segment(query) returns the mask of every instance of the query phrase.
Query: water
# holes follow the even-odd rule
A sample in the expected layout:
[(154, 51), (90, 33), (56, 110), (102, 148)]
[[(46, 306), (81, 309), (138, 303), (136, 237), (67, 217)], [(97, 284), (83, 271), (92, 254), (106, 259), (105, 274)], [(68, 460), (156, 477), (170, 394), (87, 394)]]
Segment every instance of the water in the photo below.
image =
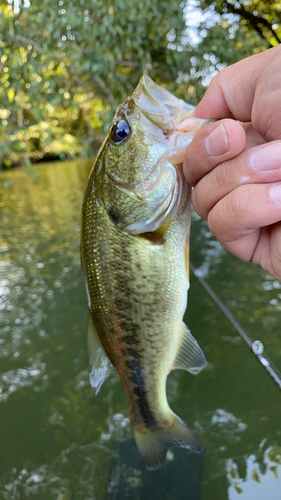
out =
[[(0, 422), (0, 499), (71, 500), (265, 500), (281, 500), (281, 467), (280, 392), (193, 275), (185, 320), (205, 352), (210, 365), (197, 378), (185, 372), (174, 372), (169, 376), (167, 389), (170, 405), (198, 435), (204, 445), (205, 453), (198, 456), (183, 449), (173, 449), (163, 470), (147, 472), (138, 455), (130, 430), (128, 404), (118, 376), (113, 372), (96, 398), (89, 385), (86, 345), (87, 307), (79, 254), (79, 238), (81, 202), (91, 162), (78, 162), (43, 164), (30, 176), (21, 169), (1, 176), (0, 201)], [(281, 284), (256, 266), (244, 263), (229, 255), (212, 237), (204, 221), (194, 216), (192, 231), (191, 260), (252, 338), (262, 341), (268, 356), (281, 371)]]

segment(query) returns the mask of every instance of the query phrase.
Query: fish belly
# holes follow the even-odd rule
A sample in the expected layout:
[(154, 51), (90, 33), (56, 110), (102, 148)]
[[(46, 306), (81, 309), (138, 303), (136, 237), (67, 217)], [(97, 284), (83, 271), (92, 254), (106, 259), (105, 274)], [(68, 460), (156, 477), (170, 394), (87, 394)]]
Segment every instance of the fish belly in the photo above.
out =
[(184, 446), (199, 452), (202, 445), (181, 420), (169, 408), (166, 396), (166, 378), (173, 365), (179, 346), (183, 313), (186, 307), (188, 283), (186, 261), (186, 246), (189, 234), (190, 205), (188, 199), (171, 224), (162, 243), (152, 242), (141, 236), (133, 236), (119, 229), (110, 219), (102, 206), (92, 202), (84, 207), (84, 212), (81, 247), (83, 266), (86, 278), (89, 306), (94, 324), (102, 345), (111, 362), (118, 370), (130, 404), (132, 429), (139, 450), (148, 468), (158, 468), (165, 459), (166, 451), (172, 446)]
[(86, 277), (89, 305), (98, 335), (107, 354), (113, 365), (117, 367), (120, 373), (132, 370), (133, 386), (138, 377), (135, 372), (136, 366), (141, 366), (141, 377), (147, 379), (154, 385), (161, 379), (164, 385), (167, 374), (171, 368), (177, 351), (181, 322), (186, 305), (188, 284), (187, 280), (185, 256), (186, 252), (186, 244), (189, 232), (189, 206), (188, 201), (172, 222), (163, 243), (156, 244), (140, 236), (133, 236), (121, 230), (112, 222), (103, 208), (92, 200), (84, 210), (82, 253), (83, 266)]

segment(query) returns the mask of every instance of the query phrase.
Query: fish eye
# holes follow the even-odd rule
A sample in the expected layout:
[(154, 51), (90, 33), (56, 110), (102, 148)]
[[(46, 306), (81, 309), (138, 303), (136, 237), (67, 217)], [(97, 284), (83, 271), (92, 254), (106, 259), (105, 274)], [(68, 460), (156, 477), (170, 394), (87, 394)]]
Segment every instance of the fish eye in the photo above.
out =
[(119, 122), (114, 125), (111, 131), (111, 137), (116, 144), (120, 144), (121, 143), (130, 136), (131, 131), (129, 125), (126, 120), (122, 119)]

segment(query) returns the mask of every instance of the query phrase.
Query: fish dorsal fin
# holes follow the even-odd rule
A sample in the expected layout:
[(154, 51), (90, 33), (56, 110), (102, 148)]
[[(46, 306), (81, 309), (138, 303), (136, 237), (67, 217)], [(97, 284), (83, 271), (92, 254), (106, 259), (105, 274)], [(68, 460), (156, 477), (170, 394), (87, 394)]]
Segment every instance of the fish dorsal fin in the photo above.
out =
[(190, 332), (187, 326), (182, 322), (182, 335), (179, 346), (178, 352), (173, 365), (172, 369), (183, 369), (188, 371), (193, 374), (199, 373), (207, 364), (205, 356), (203, 352), (195, 339)]
[(89, 314), (88, 335), (88, 344), (89, 366), (89, 376), (91, 385), (97, 395), (103, 383), (109, 375), (112, 370), (113, 366), (105, 352), (97, 333), (92, 319), (91, 314)]

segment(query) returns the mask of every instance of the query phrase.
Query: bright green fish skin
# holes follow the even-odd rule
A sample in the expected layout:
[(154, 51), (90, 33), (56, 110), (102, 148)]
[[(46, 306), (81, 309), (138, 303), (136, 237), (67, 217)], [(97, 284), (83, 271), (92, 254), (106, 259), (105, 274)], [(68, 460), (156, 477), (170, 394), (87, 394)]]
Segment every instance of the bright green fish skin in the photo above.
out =
[(166, 377), (173, 368), (185, 369), (196, 374), (207, 364), (204, 355), (182, 320), (187, 302), (187, 291), (189, 286), (188, 261), (190, 217), (190, 189), (183, 177), (181, 165), (186, 148), (195, 133), (206, 121), (189, 117), (193, 108), (157, 85), (145, 74), (132, 95), (118, 108), (111, 126), (98, 154), (89, 178), (82, 209), (81, 254), (89, 305), (89, 326), (88, 339), (91, 383), (97, 392), (113, 367), (117, 368), (129, 402), (132, 428), (138, 449), (148, 469), (156, 469), (164, 462), (167, 450), (173, 446), (182, 446), (197, 452), (203, 450), (199, 440), (171, 410), (166, 399)]

